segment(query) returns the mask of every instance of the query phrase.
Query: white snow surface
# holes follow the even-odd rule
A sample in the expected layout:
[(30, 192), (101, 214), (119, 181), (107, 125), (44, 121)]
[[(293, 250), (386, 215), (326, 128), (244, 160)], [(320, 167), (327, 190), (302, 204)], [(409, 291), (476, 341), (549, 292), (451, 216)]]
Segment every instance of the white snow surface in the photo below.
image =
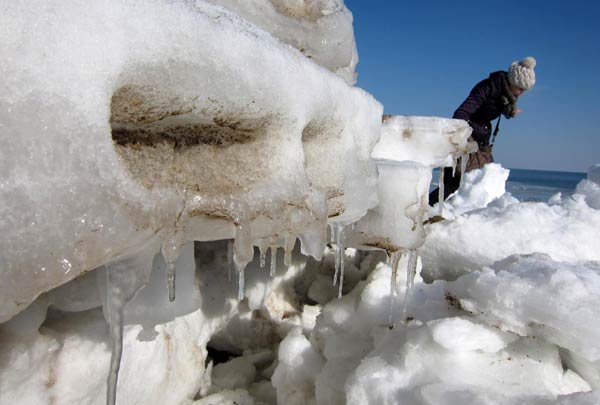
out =
[(351, 13), (341, 0), (314, 0), (310, 1), (298, 0), (207, 0), (212, 3), (221, 5), (228, 8), (249, 21), (257, 25), (285, 43), (292, 45), (306, 56), (335, 73), (352, 85), (356, 82), (355, 68), (358, 61), (358, 56), (354, 36), (352, 23), (353, 19)]
[(446, 118), (413, 116), (389, 116), (384, 120), (380, 140), (375, 146), (372, 153), (373, 158), (379, 160), (407, 161), (416, 162), (432, 167), (450, 167), (454, 165), (457, 158), (474, 151), (476, 146), (468, 140), (472, 130), (466, 121)]
[[(467, 174), (465, 182), (454, 196), (444, 205), (449, 209), (443, 213), (454, 220), (441, 222), (428, 227), (426, 240), (421, 250), (424, 263), (424, 277), (429, 280), (440, 278), (453, 279), (465, 273), (483, 268), (514, 254), (545, 253), (556, 261), (575, 263), (582, 261), (600, 260), (600, 240), (597, 235), (600, 224), (600, 212), (593, 203), (597, 197), (597, 184), (584, 179), (578, 186), (577, 192), (568, 198), (551, 199), (548, 203), (525, 202), (520, 203), (508, 193), (504, 193), (508, 171), (497, 164), (491, 164)], [(464, 212), (467, 206), (471, 211)]]
[[(369, 153), (379, 136), (382, 106), (363, 90), (349, 86), (342, 79), (248, 21), (223, 8), (200, 1), (31, 1), (8, 2), (0, 15), (0, 68), (4, 75), (0, 85), (0, 173), (0, 268), (0, 322), (9, 319), (28, 305), (36, 296), (99, 266), (143, 254), (149, 262), (162, 242), (167, 259), (173, 263), (186, 241), (236, 238), (234, 259), (241, 268), (252, 258), (252, 245), (289, 246), (300, 235), (305, 253), (321, 255), (328, 215), (351, 223), (377, 204), (376, 184), (377, 174)], [(337, 10), (348, 19), (349, 15), (341, 2), (334, 2), (331, 11)], [(321, 13), (327, 14), (328, 6), (319, 0)], [(341, 30), (352, 30), (347, 21)]]
[[(0, 404), (105, 404), (116, 305), (126, 305), (117, 298), (136, 295), (123, 309), (123, 355), (117, 389), (117, 403), (138, 404), (392, 404), (600, 404), (600, 242), (600, 165), (593, 166), (572, 197), (553, 196), (547, 203), (521, 203), (504, 191), (508, 171), (495, 163), (467, 174), (457, 194), (444, 205), (446, 220), (422, 227), (431, 166), (454, 166), (456, 158), (470, 151), (466, 123), (427, 117), (391, 117), (381, 126), (382, 106), (362, 90), (352, 87), (356, 57), (350, 13), (340, 0), (290, 1), (184, 1), (30, 1), (7, 2), (0, 17), (0, 142), (0, 251)], [(397, 254), (419, 248), (418, 275), (410, 289), (408, 254), (402, 257), (396, 279), (380, 253), (328, 248), (320, 262), (299, 254), (322, 258), (327, 222), (341, 228), (364, 217), (375, 248), (393, 247)], [(169, 303), (165, 275), (174, 264), (176, 271), (176, 300)], [(347, 271), (339, 289), (332, 286), (335, 255)], [(208, 347), (229, 352), (231, 359), (206, 362)], [(274, 254), (264, 267), (254, 246)], [(370, 155), (381, 131), (382, 141)]]
[[(406, 278), (401, 270), (397, 281), (398, 295), (393, 308), (394, 328), (387, 326), (390, 268), (382, 264), (350, 293), (324, 307), (313, 331), (308, 336), (313, 357), (320, 353), (326, 360), (316, 376), (314, 395), (302, 398), (320, 404), (408, 403), (413, 404), (590, 404), (599, 402), (600, 364), (598, 360), (600, 269), (598, 242), (594, 232), (598, 225), (598, 211), (586, 204), (593, 190), (582, 186), (596, 183), (584, 179), (571, 198), (554, 198), (548, 203), (521, 203), (503, 191), (506, 171), (496, 164), (468, 176), (458, 195), (472, 211), (455, 213), (455, 218), (426, 226), (429, 236), (420, 252), (424, 271), (434, 283), (426, 284), (418, 277), (408, 299), (407, 324), (397, 317), (401, 314)], [(278, 395), (287, 394), (286, 403), (295, 404), (298, 396), (289, 386), (277, 387)], [(277, 367), (293, 382), (293, 369), (285, 365), (301, 360), (288, 360)], [(460, 245), (453, 240), (464, 236), (467, 229), (473, 236)], [(278, 356), (288, 358), (290, 353), (281, 348)], [(403, 258), (400, 269), (407, 265)]]

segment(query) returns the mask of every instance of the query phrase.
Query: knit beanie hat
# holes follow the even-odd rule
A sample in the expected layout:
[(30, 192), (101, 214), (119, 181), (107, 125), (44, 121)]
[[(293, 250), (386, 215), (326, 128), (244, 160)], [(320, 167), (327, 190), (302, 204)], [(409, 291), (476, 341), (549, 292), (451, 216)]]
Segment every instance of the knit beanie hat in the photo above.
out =
[(511, 64), (507, 74), (509, 83), (524, 90), (530, 90), (534, 86), (535, 82), (535, 75), (534, 68), (536, 64), (536, 60), (532, 57), (526, 57), (519, 61), (515, 61)]

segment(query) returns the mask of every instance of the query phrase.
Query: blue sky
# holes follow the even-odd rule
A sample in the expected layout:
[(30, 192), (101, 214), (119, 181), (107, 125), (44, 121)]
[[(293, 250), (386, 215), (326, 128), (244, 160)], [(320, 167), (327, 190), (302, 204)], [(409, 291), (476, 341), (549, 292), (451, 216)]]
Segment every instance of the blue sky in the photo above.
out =
[(374, 95), (384, 106), (385, 114), (416, 115), (450, 117), (476, 83), (496, 70), (506, 70), (512, 61), (528, 56), (536, 57), (536, 86), (520, 98), (518, 105), (524, 112), (515, 119), (503, 120), (494, 151), (495, 160), (505, 167), (586, 172), (589, 166), (600, 161), (600, 1), (527, 1), (419, 1), (345, 0), (347, 7), (353, 12), (355, 33), (359, 56), (357, 85)]

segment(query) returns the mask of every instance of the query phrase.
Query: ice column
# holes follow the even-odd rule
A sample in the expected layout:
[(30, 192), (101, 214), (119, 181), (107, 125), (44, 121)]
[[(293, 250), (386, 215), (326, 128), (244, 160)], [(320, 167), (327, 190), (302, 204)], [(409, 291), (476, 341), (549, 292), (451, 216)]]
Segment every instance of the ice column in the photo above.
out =
[(463, 154), (461, 157), (461, 167), (460, 172), (461, 176), (460, 183), (461, 186), (464, 182), (464, 176), (466, 172), (467, 162), (468, 164), (469, 155), (467, 154)]
[(332, 237), (334, 237), (337, 248), (336, 253), (335, 270), (333, 283), (334, 287), (338, 281), (339, 276), (339, 283), (338, 298), (341, 298), (343, 285), (344, 273), (345, 244), (344, 225), (335, 223), (331, 225)]
[(399, 262), (403, 254), (399, 251), (394, 251), (389, 257), (388, 262), (390, 266), (391, 270), (390, 292), (389, 299), (389, 323), (390, 329), (393, 325), (393, 307), (395, 302), (396, 290), (397, 271)]
[(444, 171), (445, 173), (444, 167), (440, 167), (439, 177), (438, 196), (438, 203), (439, 215), (443, 217), (443, 211), (444, 193), (445, 192), (444, 185)]
[(252, 260), (254, 252), (253, 245), (251, 241), (250, 229), (249, 224), (239, 222), (236, 228), (236, 232), (233, 244), (233, 260), (238, 273), (238, 300), (242, 300), (244, 297), (244, 271), (247, 264)]
[(406, 289), (404, 302), (403, 306), (402, 317), (404, 323), (408, 319), (406, 318), (408, 303), (409, 295), (412, 288), (414, 284), (414, 280), (416, 273), (416, 269), (418, 257), (417, 249), (410, 249), (409, 252), (407, 267), (406, 282)]
[(153, 254), (150, 253), (131, 258), (112, 264), (106, 265), (107, 285), (107, 294), (105, 308), (109, 323), (112, 349), (109, 372), (107, 380), (107, 405), (114, 405), (116, 401), (116, 395), (117, 385), (123, 346), (123, 313), (125, 305), (132, 300), (136, 293), (147, 281), (152, 268), (152, 264)]
[(292, 260), (292, 254), (296, 239), (296, 237), (289, 234), (286, 238), (285, 249), (284, 259), (284, 263), (288, 268), (291, 264)]
[(175, 230), (170, 235), (163, 243), (161, 250), (166, 263), (166, 271), (168, 291), (169, 301), (172, 302), (175, 300), (175, 286), (176, 272), (175, 263), (181, 251), (185, 245), (185, 241), (181, 232)]
[(271, 253), (270, 272), (270, 276), (273, 278), (276, 272), (276, 263), (277, 247), (275, 246), (271, 246), (270, 249)]
[(260, 262), (260, 268), (265, 268), (266, 262), (266, 247), (262, 245), (259, 246)]

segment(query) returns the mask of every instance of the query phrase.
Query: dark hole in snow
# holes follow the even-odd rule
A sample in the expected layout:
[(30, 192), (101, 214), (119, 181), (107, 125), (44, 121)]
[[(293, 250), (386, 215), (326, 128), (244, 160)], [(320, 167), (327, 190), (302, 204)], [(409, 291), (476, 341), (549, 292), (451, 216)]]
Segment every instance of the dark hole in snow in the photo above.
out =
[(239, 357), (239, 355), (230, 352), (219, 350), (208, 345), (207, 346), (207, 357), (205, 363), (205, 367), (212, 359), (213, 363), (213, 366), (218, 364), (227, 362), (234, 358)]

